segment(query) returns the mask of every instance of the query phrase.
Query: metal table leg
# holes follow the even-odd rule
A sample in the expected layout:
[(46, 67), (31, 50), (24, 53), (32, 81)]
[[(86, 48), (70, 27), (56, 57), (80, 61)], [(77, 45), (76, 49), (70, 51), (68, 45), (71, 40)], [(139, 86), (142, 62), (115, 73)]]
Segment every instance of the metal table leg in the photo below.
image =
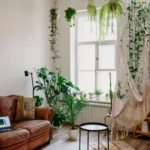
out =
[(89, 130), (87, 133), (87, 150), (89, 150)]
[(107, 136), (108, 146), (108, 150), (109, 150), (109, 129), (107, 129)]
[(81, 127), (79, 130), (79, 150), (81, 149)]
[(98, 132), (98, 150), (99, 150), (99, 130)]

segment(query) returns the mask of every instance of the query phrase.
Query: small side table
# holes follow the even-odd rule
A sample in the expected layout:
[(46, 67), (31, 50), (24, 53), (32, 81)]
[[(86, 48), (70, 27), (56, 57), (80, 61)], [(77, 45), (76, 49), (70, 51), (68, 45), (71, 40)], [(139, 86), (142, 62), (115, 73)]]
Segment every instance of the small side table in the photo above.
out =
[(109, 150), (109, 129), (107, 125), (102, 123), (99, 123), (92, 122), (88, 123), (84, 123), (80, 125), (79, 136), (79, 150), (81, 150), (81, 130), (83, 130), (87, 131), (87, 150), (89, 150), (89, 132), (98, 132), (98, 150), (99, 150), (99, 138), (100, 140), (99, 136), (99, 132), (103, 131), (107, 131), (107, 140), (108, 150)]

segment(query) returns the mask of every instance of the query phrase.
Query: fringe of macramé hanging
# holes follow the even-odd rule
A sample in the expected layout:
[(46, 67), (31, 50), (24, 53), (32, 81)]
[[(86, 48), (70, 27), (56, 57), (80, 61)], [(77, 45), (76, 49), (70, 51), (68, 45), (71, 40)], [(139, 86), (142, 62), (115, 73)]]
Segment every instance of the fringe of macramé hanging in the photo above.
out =
[(119, 125), (113, 118), (112, 122), (111, 131), (111, 142), (114, 143), (114, 141), (124, 140), (128, 135), (129, 132), (128, 129), (123, 126)]

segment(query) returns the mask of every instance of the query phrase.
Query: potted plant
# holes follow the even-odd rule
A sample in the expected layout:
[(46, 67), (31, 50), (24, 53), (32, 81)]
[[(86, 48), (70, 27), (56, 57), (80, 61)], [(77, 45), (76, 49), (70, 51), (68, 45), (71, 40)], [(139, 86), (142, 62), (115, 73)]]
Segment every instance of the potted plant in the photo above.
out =
[(89, 98), (92, 99), (94, 98), (94, 93), (92, 92), (87, 93), (89, 94)]
[(94, 92), (97, 98), (97, 100), (99, 100), (101, 95), (102, 94), (103, 94), (102, 90), (101, 89), (99, 90), (100, 89), (95, 89), (95, 91)]
[(68, 7), (65, 11), (65, 15), (66, 21), (71, 23), (72, 20), (73, 22), (74, 23), (70, 25), (71, 27), (75, 25), (74, 20), (75, 20), (76, 10), (74, 8)]
[[(54, 115), (52, 119), (52, 123), (54, 127), (57, 124), (61, 125), (59, 124), (61, 123), (57, 123), (57, 118), (61, 116), (62, 120), (64, 120), (64, 116), (68, 115), (64, 109), (63, 101), (62, 96), (62, 94), (65, 94), (71, 91), (78, 91), (79, 89), (79, 88), (73, 85), (72, 82), (68, 81), (62, 76), (60, 71), (57, 73), (51, 72), (50, 73), (46, 67), (42, 67), (42, 68), (35, 70), (37, 77), (36, 85), (34, 86), (34, 90), (41, 91), (43, 92), (47, 102), (51, 108), (52, 107), (54, 110)], [(63, 121), (59, 121), (62, 122), (63, 124)]]
[(97, 10), (95, 5), (94, 4), (95, 0), (89, 0), (89, 2), (87, 8), (88, 15), (90, 20), (92, 21), (96, 21), (97, 15)]
[(120, 23), (121, 23), (121, 19), (123, 12), (123, 6), (124, 4), (122, 0), (105, 0), (105, 2), (100, 9), (99, 15), (100, 29), (100, 37), (101, 41), (108, 33), (108, 30), (110, 26), (111, 28), (112, 33), (114, 33), (114, 18), (119, 19), (120, 19)]
[(75, 140), (77, 139), (78, 133), (78, 129), (75, 125), (75, 122), (77, 118), (81, 111), (82, 110), (87, 106), (87, 102), (83, 97), (79, 97), (81, 98), (79, 99), (72, 95), (68, 94), (69, 95), (64, 95), (64, 99), (66, 110), (68, 113), (67, 119), (70, 121), (71, 125), (71, 127), (68, 132), (69, 136), (69, 139), (74, 141)]

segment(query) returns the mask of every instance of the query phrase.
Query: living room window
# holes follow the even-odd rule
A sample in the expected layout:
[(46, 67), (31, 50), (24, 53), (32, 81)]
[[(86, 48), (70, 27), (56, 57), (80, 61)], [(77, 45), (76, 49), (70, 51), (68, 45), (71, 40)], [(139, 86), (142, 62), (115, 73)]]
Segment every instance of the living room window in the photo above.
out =
[[(77, 87), (78, 85), (81, 91), (90, 92), (94, 92), (95, 89), (101, 89), (104, 93), (105, 94), (109, 92), (109, 77), (108, 73), (111, 72), (112, 78), (112, 88), (113, 90), (115, 86), (116, 76), (116, 41), (117, 37), (111, 30), (109, 36), (104, 39), (100, 44), (99, 39), (99, 23), (92, 22), (90, 21), (86, 12), (77, 12), (77, 17), (75, 29), (76, 40), (75, 57), (75, 80)], [(116, 29), (114, 32), (117, 32), (117, 26)]]

